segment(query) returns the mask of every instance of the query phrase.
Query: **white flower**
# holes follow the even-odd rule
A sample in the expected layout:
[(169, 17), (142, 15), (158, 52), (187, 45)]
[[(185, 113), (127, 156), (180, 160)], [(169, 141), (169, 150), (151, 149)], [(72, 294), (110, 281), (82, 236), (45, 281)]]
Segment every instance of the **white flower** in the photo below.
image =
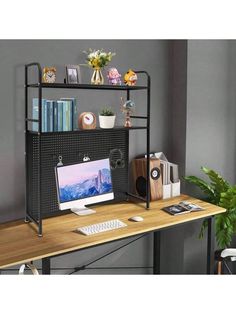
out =
[(95, 52), (91, 52), (88, 56), (89, 59), (95, 58), (96, 57)]

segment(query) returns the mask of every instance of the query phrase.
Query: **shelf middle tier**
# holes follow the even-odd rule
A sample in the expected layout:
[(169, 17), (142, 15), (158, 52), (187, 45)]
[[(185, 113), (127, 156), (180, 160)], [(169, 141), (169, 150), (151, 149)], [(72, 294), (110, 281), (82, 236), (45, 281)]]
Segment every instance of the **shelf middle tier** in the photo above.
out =
[[(69, 133), (94, 132), (106, 132), (114, 130), (114, 131), (125, 130), (129, 131), (132, 130), (138, 130), (147, 129), (147, 127), (145, 126), (133, 126), (129, 128), (124, 127), (120, 126), (118, 126), (111, 129), (106, 129), (98, 128), (87, 130), (82, 130), (64, 131), (46, 132), (41, 132), (41, 134), (54, 134)], [(39, 133), (36, 131), (32, 131), (28, 130), (28, 132), (35, 134)]]

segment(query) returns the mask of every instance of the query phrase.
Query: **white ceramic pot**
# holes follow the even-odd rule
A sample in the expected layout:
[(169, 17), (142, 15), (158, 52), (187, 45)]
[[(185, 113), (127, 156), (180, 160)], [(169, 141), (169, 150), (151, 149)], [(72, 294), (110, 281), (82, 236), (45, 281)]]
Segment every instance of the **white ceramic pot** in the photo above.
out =
[(110, 128), (114, 128), (115, 120), (116, 116), (115, 115), (113, 116), (103, 116), (99, 115), (99, 120), (100, 128), (108, 129)]

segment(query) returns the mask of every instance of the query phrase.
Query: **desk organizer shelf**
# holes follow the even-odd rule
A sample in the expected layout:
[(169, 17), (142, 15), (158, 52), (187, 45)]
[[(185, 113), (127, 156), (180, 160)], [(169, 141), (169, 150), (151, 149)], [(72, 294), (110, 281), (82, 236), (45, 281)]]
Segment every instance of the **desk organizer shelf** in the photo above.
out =
[[(150, 169), (149, 163), (150, 145), (150, 77), (146, 71), (136, 71), (136, 73), (145, 74), (147, 77), (147, 86), (130, 86), (122, 85), (118, 86), (108, 85), (72, 84), (54, 83), (42, 83), (42, 71), (39, 63), (30, 63), (25, 66), (25, 152), (26, 174), (26, 221), (34, 222), (37, 226), (39, 236), (42, 236), (42, 219), (48, 217), (62, 214), (69, 211), (59, 211), (56, 189), (55, 174), (54, 169), (58, 162), (58, 157), (62, 156), (63, 164), (77, 163), (82, 162), (83, 154), (87, 153), (92, 160), (108, 158), (111, 150), (115, 148), (121, 148), (125, 162), (124, 168), (114, 169), (112, 173), (113, 189), (116, 201), (126, 200), (134, 197), (146, 202), (146, 208), (149, 208), (150, 196), (149, 187)], [(130, 91), (143, 90), (147, 92), (147, 116), (131, 116), (132, 119), (143, 119), (147, 122), (145, 126), (134, 126), (130, 128), (116, 127), (113, 129), (105, 129), (83, 130), (60, 132), (42, 132), (42, 105), (42, 93), (45, 88), (67, 89), (104, 90), (117, 90), (126, 92), (126, 100), (130, 99)], [(129, 193), (129, 132), (137, 129), (146, 130), (146, 153), (148, 157), (147, 168), (147, 182), (146, 187), (147, 195), (145, 199)], [(29, 117), (28, 102), (29, 97), (28, 92), (29, 88), (36, 88), (38, 92), (39, 106), (39, 112), (38, 119), (33, 119)], [(38, 82), (33, 84), (28, 82), (28, 68), (37, 68)], [(34, 132), (27, 126), (33, 122), (38, 123), (38, 132)]]

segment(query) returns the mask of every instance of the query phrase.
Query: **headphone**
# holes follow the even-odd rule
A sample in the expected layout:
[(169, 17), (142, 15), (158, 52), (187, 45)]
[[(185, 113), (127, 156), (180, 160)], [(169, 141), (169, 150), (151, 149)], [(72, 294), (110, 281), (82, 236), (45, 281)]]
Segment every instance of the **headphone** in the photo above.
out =
[[(114, 149), (110, 150), (110, 156), (109, 154), (110, 162), (111, 169), (122, 168), (126, 167), (125, 166), (124, 156), (122, 151), (120, 150), (122, 149)], [(118, 157), (116, 156), (119, 155)]]
[(27, 263), (22, 265), (21, 266), (19, 270), (19, 275), (24, 275), (25, 268), (26, 268), (30, 269), (33, 275), (39, 275), (39, 273), (36, 267), (31, 263)]

